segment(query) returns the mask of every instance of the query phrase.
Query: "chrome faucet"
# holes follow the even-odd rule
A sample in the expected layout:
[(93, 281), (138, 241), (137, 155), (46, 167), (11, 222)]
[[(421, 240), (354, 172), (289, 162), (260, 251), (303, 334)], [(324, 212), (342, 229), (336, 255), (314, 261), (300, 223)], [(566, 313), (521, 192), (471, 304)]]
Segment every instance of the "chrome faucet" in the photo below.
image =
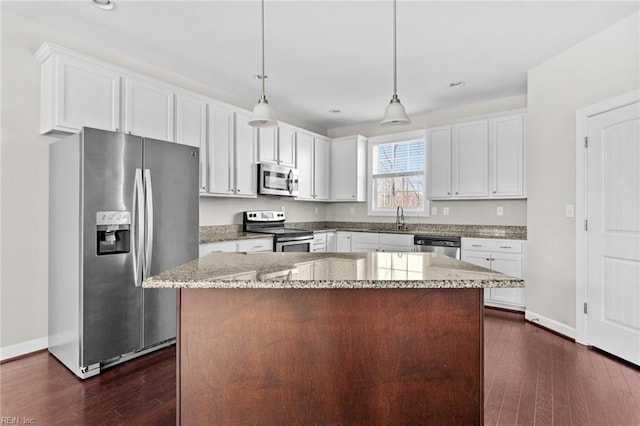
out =
[(399, 205), (396, 210), (396, 229), (400, 230), (406, 228), (406, 226), (404, 221), (405, 219), (404, 214), (403, 207)]

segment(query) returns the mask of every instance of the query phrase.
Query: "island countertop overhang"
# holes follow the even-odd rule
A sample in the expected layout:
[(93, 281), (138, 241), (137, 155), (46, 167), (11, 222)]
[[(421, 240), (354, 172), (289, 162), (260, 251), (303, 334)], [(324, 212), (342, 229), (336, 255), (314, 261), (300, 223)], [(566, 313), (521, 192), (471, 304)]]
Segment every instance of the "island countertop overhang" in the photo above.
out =
[(206, 288), (243, 289), (336, 289), (461, 288), (524, 288), (524, 281), (436, 253), (213, 253), (148, 278), (142, 283), (145, 288)]

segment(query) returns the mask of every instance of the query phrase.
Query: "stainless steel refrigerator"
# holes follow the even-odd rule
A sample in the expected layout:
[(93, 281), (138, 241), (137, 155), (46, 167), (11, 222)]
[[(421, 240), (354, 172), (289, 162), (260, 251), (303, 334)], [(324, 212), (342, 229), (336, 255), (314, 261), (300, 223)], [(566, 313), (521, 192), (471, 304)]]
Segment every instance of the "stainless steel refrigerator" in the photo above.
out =
[(144, 278), (197, 258), (199, 217), (199, 149), (185, 145), (84, 127), (81, 132), (50, 144), (49, 261), (49, 351), (82, 379), (98, 374), (102, 369), (174, 343), (176, 335), (176, 289), (143, 289), (141, 285)]

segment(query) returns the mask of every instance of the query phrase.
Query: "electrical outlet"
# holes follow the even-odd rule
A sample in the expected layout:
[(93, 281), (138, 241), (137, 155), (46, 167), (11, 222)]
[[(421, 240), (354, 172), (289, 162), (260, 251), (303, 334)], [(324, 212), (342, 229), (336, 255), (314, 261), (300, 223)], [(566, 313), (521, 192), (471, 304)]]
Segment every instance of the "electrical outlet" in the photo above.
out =
[(502, 206), (498, 206), (500, 207), (497, 207), (497, 209), (496, 213), (498, 216), (502, 216), (504, 215), (504, 211)]
[(349, 210), (350, 215), (354, 215), (355, 211), (354, 207), (350, 207)]
[(437, 215), (438, 210), (437, 207), (432, 207), (431, 210), (431, 215), (435, 215), (433, 216)]
[(281, 206), (281, 210), (284, 214), (285, 212), (285, 206), (283, 206), (285, 205)]
[(443, 210), (443, 215), (447, 216), (448, 214), (449, 216), (449, 207), (444, 207)]
[(317, 215), (319, 211), (318, 207), (315, 207), (314, 210), (315, 214)]

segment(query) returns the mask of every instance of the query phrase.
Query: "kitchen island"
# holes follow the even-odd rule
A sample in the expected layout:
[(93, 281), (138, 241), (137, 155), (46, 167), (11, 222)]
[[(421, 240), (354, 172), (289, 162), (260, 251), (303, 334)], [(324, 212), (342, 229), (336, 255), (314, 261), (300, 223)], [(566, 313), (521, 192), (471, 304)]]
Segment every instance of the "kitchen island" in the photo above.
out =
[(483, 287), (523, 287), (523, 281), (437, 254), (429, 253), (214, 253), (145, 280), (144, 287), (180, 288), (178, 338), (178, 424), (306, 424), (413, 424), (480, 425), (483, 421)]

